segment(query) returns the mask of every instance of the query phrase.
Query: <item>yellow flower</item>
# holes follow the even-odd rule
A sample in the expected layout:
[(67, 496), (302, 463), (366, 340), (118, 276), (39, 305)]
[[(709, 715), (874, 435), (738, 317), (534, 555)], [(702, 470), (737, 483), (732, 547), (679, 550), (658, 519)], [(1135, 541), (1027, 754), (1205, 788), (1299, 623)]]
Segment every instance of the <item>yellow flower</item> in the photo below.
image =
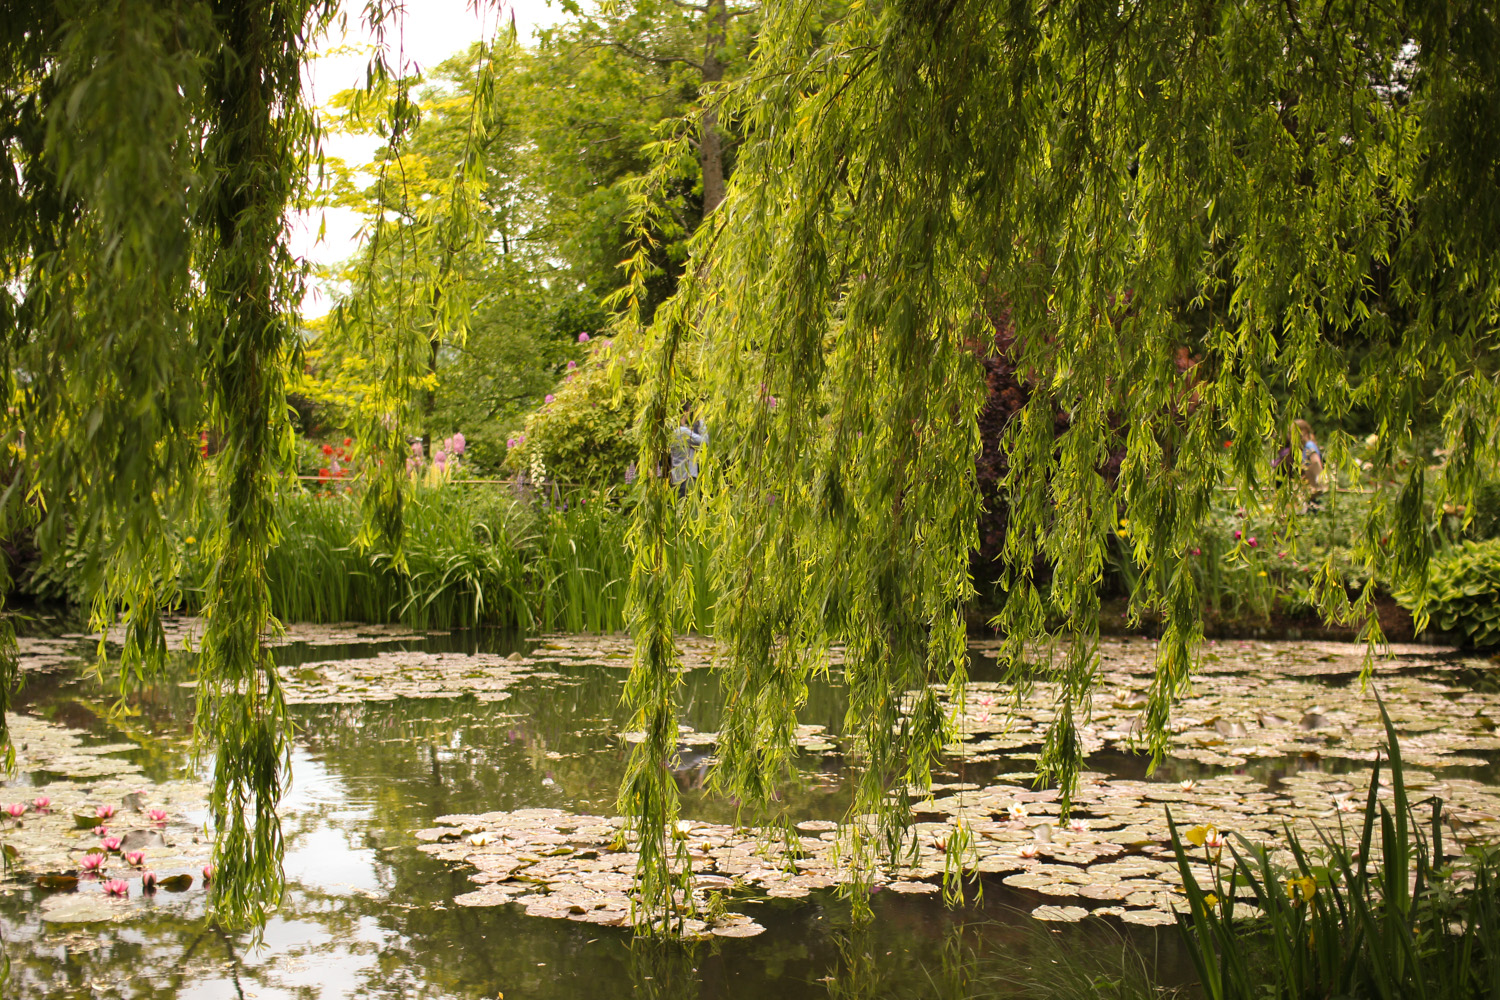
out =
[(1259, 571), (1257, 575), (1260, 577), (1267, 577), (1267, 572), (1263, 570)]
[(1207, 907), (1216, 907), (1219, 903), (1219, 899), (1214, 893), (1209, 893), (1204, 896), (1204, 902)]
[(1294, 903), (1308, 902), (1312, 899), (1316, 889), (1316, 879), (1309, 877), (1289, 878), (1285, 880), (1287, 894)]
[(190, 535), (185, 538), (185, 544), (191, 545), (195, 543), (196, 540), (195, 537)]

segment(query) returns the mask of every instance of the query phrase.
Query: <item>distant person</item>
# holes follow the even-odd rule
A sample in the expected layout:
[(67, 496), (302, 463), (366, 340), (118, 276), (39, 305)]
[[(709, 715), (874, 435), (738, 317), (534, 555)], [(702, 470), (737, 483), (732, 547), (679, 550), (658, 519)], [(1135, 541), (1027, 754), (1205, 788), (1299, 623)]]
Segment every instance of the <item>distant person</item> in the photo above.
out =
[(685, 406), (680, 426), (673, 432), (670, 449), (670, 480), (677, 488), (680, 496), (685, 496), (699, 473), (696, 452), (707, 443), (708, 435), (701, 419), (689, 423), (690, 410)]
[(1304, 419), (1298, 419), (1293, 422), (1293, 438), (1298, 442), (1301, 477), (1309, 492), (1308, 508), (1315, 511), (1321, 504), (1321, 495), (1326, 489), (1324, 461), (1311, 426)]

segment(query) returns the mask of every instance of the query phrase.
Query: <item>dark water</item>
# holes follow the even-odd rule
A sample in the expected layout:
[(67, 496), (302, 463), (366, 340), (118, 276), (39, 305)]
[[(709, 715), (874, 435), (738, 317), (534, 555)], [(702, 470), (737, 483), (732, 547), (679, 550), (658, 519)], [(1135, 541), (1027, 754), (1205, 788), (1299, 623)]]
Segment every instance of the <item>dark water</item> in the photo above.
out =
[[(953, 910), (930, 898), (876, 894), (873, 924), (854, 926), (847, 905), (830, 892), (804, 900), (771, 900), (752, 911), (768, 932), (756, 938), (667, 945), (634, 942), (624, 930), (526, 916), (519, 907), (463, 908), (449, 901), (472, 887), (463, 875), (415, 850), (414, 834), (442, 814), (542, 806), (609, 814), (627, 756), (613, 735), (622, 728), (620, 669), (564, 667), (565, 682), (523, 682), (504, 703), (456, 699), (298, 707), (294, 781), (283, 808), (288, 892), (260, 942), (209, 925), (200, 909), (154, 912), (124, 924), (45, 924), (37, 917), (41, 891), (22, 878), (7, 879), (0, 890), (0, 923), (12, 969), (3, 996), (61, 998), (496, 998), (804, 998), (965, 997), (1014, 995), (1017, 985), (1056, 977), (1057, 961), (1096, 960), (1115, 967), (1128, 941), (1165, 984), (1190, 979), (1173, 929), (1117, 928), (1097, 922), (1051, 930), (1026, 915), (1042, 898), (987, 883), (981, 901)], [(129, 755), (157, 781), (191, 772), (183, 744), (192, 710), (191, 692), (169, 681), (136, 696), (128, 732), (118, 731), (98, 713), (104, 694), (86, 677), (38, 677), (24, 690), (19, 710), (140, 747)], [(779, 804), (797, 818), (837, 818), (848, 804), (843, 761), (838, 755), (803, 754)], [(734, 807), (702, 791), (701, 751), (685, 750), (679, 776), (686, 816), (724, 823), (734, 818)], [(684, 720), (701, 733), (717, 729), (718, 687), (707, 671), (695, 671), (683, 687)], [(514, 634), (467, 632), (410, 642), (405, 648), (506, 653), (524, 643)], [(277, 652), (282, 666), (391, 651), (400, 643), (286, 649)], [(837, 731), (845, 708), (837, 687), (815, 686), (802, 719)], [(1144, 761), (1116, 754), (1091, 766), (1121, 774), (1144, 770)], [(1016, 765), (969, 766), (962, 777), (973, 782)]]

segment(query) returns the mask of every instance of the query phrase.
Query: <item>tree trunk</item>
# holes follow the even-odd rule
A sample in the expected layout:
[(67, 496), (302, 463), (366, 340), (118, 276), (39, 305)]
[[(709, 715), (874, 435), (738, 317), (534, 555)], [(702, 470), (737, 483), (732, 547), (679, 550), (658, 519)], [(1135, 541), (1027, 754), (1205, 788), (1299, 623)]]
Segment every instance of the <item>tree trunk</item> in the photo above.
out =
[[(725, 197), (725, 182), (723, 164), (722, 139), (717, 127), (718, 119), (716, 107), (709, 107), (704, 114), (699, 150), (700, 165), (703, 179), (703, 217), (707, 217)], [(704, 89), (723, 80), (725, 67), (719, 57), (726, 38), (728, 17), (726, 0), (709, 0), (706, 13), (707, 33), (702, 69)]]

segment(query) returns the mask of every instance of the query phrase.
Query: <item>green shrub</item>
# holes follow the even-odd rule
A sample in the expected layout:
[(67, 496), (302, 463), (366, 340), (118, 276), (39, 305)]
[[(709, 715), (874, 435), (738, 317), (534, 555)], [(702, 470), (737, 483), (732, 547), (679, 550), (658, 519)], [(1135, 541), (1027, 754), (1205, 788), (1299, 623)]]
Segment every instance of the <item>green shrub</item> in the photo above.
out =
[[(1445, 632), (1461, 632), (1474, 646), (1490, 646), (1500, 644), (1500, 538), (1481, 542), (1469, 541), (1438, 553), (1431, 561), (1428, 609), (1433, 626)], [(1415, 596), (1408, 591), (1397, 595), (1401, 605), (1415, 611)]]
[(601, 350), (598, 357), (588, 361), (550, 394), (546, 403), (526, 419), (523, 431), (510, 438), (517, 443), (507, 453), (505, 467), (509, 473), (526, 472), (549, 482), (594, 487), (621, 483), (626, 469), (638, 453), (630, 430), (634, 416), (634, 393), (628, 384), (617, 394)]

